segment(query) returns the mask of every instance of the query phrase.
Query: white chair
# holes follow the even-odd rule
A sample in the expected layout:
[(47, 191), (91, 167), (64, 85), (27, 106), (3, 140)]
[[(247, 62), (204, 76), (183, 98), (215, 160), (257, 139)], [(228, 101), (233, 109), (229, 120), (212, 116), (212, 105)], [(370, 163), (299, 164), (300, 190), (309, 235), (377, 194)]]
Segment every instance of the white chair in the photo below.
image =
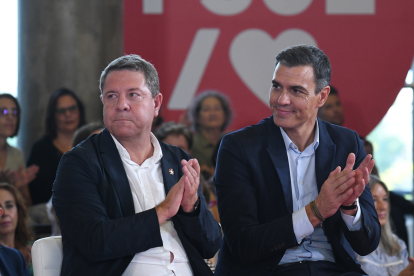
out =
[(63, 252), (62, 240), (61, 236), (53, 236), (51, 237), (43, 238), (36, 241), (34, 243), (31, 250), (34, 276), (56, 276), (60, 275), (61, 267), (62, 266)]

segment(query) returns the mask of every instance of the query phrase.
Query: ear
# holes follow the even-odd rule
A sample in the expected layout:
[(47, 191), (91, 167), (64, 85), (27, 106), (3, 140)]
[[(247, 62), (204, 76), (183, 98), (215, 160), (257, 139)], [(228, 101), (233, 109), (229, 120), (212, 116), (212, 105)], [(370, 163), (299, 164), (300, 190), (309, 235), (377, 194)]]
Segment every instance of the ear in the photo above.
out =
[(318, 106), (317, 106), (318, 108), (323, 106), (326, 101), (328, 97), (330, 92), (330, 88), (329, 86), (325, 86), (318, 94), (319, 97), (318, 102)]
[(158, 93), (154, 98), (154, 117), (156, 117), (160, 114), (159, 113), (161, 106), (163, 98), (163, 95), (160, 93)]

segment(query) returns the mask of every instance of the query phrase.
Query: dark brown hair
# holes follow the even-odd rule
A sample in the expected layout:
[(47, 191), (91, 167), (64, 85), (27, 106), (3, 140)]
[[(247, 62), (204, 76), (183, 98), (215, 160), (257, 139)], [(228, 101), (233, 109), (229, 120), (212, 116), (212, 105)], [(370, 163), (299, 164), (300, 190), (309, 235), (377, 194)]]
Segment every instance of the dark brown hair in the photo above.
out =
[(2, 98), (6, 98), (11, 100), (15, 103), (17, 111), (17, 120), (16, 127), (15, 131), (11, 137), (13, 137), (17, 135), (18, 133), (20, 122), (21, 113), (21, 109), (19, 104), (16, 98), (10, 94), (6, 93), (2, 93), (1, 95), (0, 93), (0, 99)]
[(28, 214), (23, 197), (16, 187), (7, 183), (0, 183), (0, 189), (3, 189), (11, 193), (14, 197), (18, 213), (18, 220), (17, 225), (15, 231), (15, 241), (14, 239), (16, 249), (23, 248), (27, 246), (29, 241), (33, 240), (32, 239), (27, 222)]
[(54, 91), (49, 99), (46, 114), (46, 136), (53, 140), (57, 137), (57, 129), (56, 118), (55, 113), (58, 100), (61, 96), (67, 95), (72, 97), (76, 101), (79, 112), (79, 123), (78, 128), (85, 124), (85, 119), (84, 106), (80, 100), (73, 91), (65, 88), (61, 88)]

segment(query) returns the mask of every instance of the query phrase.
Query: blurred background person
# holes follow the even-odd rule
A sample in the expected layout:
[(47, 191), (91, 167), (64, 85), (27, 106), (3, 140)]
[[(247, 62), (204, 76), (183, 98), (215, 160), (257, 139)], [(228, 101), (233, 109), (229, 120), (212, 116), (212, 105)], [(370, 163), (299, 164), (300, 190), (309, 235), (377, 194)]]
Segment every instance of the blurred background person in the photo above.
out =
[(191, 155), (191, 148), (193, 144), (193, 135), (188, 127), (182, 124), (176, 123), (171, 121), (162, 124), (157, 130), (154, 135), (158, 138), (157, 139), (165, 143), (179, 147), (187, 152)]
[[(21, 253), (17, 250), (12, 248), (6, 247), (0, 244), (0, 273), (4, 273), (1, 275), (18, 275), (27, 276), (31, 275), (28, 269), (26, 262)], [(0, 219), (3, 214), (3, 210), (0, 206)]]
[(344, 114), (343, 107), (339, 98), (337, 89), (335, 87), (331, 86), (330, 87), (330, 93), (325, 103), (322, 107), (319, 108), (318, 112), (318, 116), (320, 119), (330, 123), (333, 124), (337, 125), (342, 126), (344, 121)]
[(73, 91), (65, 88), (61, 88), (53, 92), (49, 100), (46, 112), (46, 133), (44, 137), (37, 141), (33, 145), (28, 159), (27, 166), (35, 165), (39, 166), (39, 170), (35, 179), (28, 185), (33, 206), (29, 208), (29, 215), (34, 224), (36, 234), (44, 234), (39, 232), (43, 228), (36, 227), (45, 224), (50, 224), (46, 208), (46, 204), (52, 196), (52, 186), (54, 182), (59, 162), (63, 154), (72, 148), (72, 142), (74, 134), (77, 129), (85, 124), (85, 116), (83, 104)]
[(363, 270), (369, 275), (387, 275), (394, 276), (398, 275), (402, 276), (414, 274), (414, 258), (409, 257), (407, 247), (403, 240), (399, 239), (391, 230), (390, 212), (389, 195), (386, 185), (375, 175), (371, 175), (370, 178), (369, 184), (381, 227), (381, 234), (380, 243), (377, 249), (367, 256), (356, 256)]
[(27, 184), (34, 179), (38, 171), (38, 166), (33, 165), (25, 169), (25, 160), (22, 152), (18, 149), (9, 145), (7, 142), (7, 138), (17, 136), (20, 122), (21, 110), (18, 102), (16, 98), (9, 94), (5, 93), (0, 94), (0, 170), (0, 182), (6, 182), (15, 185), (21, 192), (26, 200), (26, 201), (30, 201)]
[(90, 135), (101, 133), (105, 126), (100, 122), (92, 122), (94, 123), (89, 123), (83, 126), (76, 130), (73, 136), (72, 147), (74, 147), (80, 143), (81, 142), (87, 139)]
[(69, 151), (72, 147), (72, 141), (74, 133), (77, 129), (85, 124), (85, 117), (83, 105), (78, 97), (72, 91), (65, 88), (61, 88), (53, 92), (49, 100), (46, 115), (46, 135), (35, 143), (32, 148), (28, 160), (27, 165), (29, 166), (34, 164), (39, 166), (39, 171), (36, 178), (29, 184), (29, 188), (32, 201), (34, 205), (47, 202), (52, 195), (52, 187), (60, 159), (65, 152)]
[(217, 91), (209, 90), (198, 95), (191, 104), (189, 111), (190, 119), (192, 127), (195, 132), (193, 144), (192, 149), (191, 147), (192, 156), (198, 160), (200, 164), (202, 173), (205, 178), (208, 179), (214, 174), (214, 167), (211, 160), (214, 148), (219, 138), (230, 123), (232, 118), (232, 113), (229, 102), (226, 96)]
[(0, 183), (0, 206), (3, 210), (3, 214), (0, 218), (0, 243), (5, 246), (19, 250), (25, 259), (29, 267), (31, 266), (31, 243), (32, 239), (27, 222), (28, 217), (26, 208), (23, 197), (17, 189), (12, 185), (5, 183)]

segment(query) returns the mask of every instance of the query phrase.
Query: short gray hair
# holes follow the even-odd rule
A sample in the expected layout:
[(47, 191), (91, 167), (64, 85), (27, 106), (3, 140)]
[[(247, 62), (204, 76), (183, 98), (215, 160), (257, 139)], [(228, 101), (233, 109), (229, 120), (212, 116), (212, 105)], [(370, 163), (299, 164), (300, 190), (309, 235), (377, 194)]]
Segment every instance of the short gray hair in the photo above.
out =
[(146, 85), (150, 91), (153, 98), (159, 93), (159, 80), (157, 72), (155, 68), (152, 64), (147, 61), (143, 59), (138, 55), (130, 54), (132, 55), (125, 55), (118, 58), (111, 62), (103, 71), (100, 78), (100, 82), (99, 86), (101, 94), (103, 94), (103, 90), (105, 83), (106, 78), (108, 74), (112, 71), (128, 70), (140, 72), (144, 74)]

